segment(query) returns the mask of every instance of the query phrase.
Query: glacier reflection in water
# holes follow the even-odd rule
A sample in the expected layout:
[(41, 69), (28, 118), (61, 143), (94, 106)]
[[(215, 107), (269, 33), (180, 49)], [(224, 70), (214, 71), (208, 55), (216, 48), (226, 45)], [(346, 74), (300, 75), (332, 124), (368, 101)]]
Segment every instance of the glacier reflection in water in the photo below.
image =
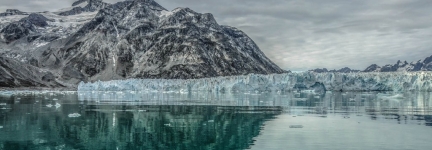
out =
[[(315, 149), (342, 149), (348, 147), (355, 149), (373, 148), (378, 149), (422, 149), (428, 146), (428, 141), (432, 136), (432, 107), (431, 93), (427, 92), (390, 93), (367, 92), (328, 92), (324, 94), (318, 94), (308, 91), (284, 93), (166, 93), (140, 92), (34, 92), (0, 92), (0, 149), (264, 149), (298, 148)], [(393, 136), (391, 141), (386, 140), (386, 134)], [(365, 135), (372, 132), (373, 136)]]

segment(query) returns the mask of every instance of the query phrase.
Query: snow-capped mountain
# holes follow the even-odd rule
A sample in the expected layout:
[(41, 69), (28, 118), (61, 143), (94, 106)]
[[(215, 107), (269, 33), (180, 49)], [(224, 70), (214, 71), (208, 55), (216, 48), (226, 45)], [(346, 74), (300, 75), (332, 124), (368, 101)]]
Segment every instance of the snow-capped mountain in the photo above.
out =
[(360, 72), (360, 70), (355, 70), (347, 67), (343, 67), (345, 68), (342, 68), (338, 70), (329, 70), (326, 68), (321, 68), (323, 69), (317, 68), (318, 69), (309, 70), (310, 72), (321, 73), (331, 72), (338, 73), (349, 73)]
[(401, 62), (403, 61), (398, 60), (396, 64), (392, 65), (389, 64), (381, 67), (376, 64), (373, 64), (365, 69), (363, 72), (398, 72), (403, 71), (407, 72), (418, 71), (432, 71), (432, 56), (425, 58), (423, 61), (421, 60), (414, 62), (409, 63), (405, 61)]
[(106, 3), (101, 0), (78, 0), (72, 4), (72, 7), (62, 9), (57, 12), (55, 12), (59, 15), (65, 16), (74, 15), (80, 14), (84, 12), (94, 12), (104, 8), (110, 5), (111, 4)]
[(100, 0), (80, 0), (72, 4), (72, 8), (62, 9), (57, 12), (46, 12), (26, 14), (18, 13), (0, 17), (0, 85), (4, 87), (31, 86), (46, 86), (51, 87), (64, 86), (68, 87), (74, 86), (81, 81), (91, 81), (134, 78), (149, 78), (182, 79), (238, 75), (243, 75), (251, 73), (264, 74), (285, 72), (265, 56), (251, 38), (241, 31), (233, 27), (219, 25), (211, 14), (202, 14), (187, 8), (179, 8), (169, 11), (152, 0), (131, 0), (110, 4), (105, 3)]
[(13, 9), (7, 9), (6, 12), (2, 13), (0, 13), (0, 16), (5, 17), (5, 16), (20, 15), (28, 15), (28, 13), (20, 11), (21, 10)]

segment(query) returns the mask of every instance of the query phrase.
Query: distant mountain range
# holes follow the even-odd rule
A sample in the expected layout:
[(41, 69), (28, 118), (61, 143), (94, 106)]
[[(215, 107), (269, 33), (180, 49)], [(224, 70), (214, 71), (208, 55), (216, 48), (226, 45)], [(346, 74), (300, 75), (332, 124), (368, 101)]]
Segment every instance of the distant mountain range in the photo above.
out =
[(353, 70), (347, 67), (343, 67), (345, 68), (342, 68), (338, 70), (329, 70), (325, 68), (320, 69), (318, 68), (319, 69), (310, 70), (308, 71), (320, 73), (329, 72), (334, 72), (345, 73), (360, 72), (360, 70)]
[(425, 58), (424, 60), (420, 60), (416, 62), (413, 62), (409, 63), (405, 61), (402, 61), (398, 60), (395, 65), (394, 63), (393, 65), (389, 64), (388, 65), (380, 66), (376, 64), (373, 64), (368, 67), (364, 70), (363, 71), (357, 70), (353, 70), (347, 67), (343, 68), (339, 70), (329, 70), (325, 69), (327, 68), (310, 70), (308, 71), (320, 73), (327, 72), (339, 72), (343, 73), (358, 72), (404, 72), (425, 71), (432, 71), (432, 56), (429, 57)]
[(70, 8), (65, 8), (55, 12), (48, 12), (28, 13), (13, 9), (9, 9), (4, 13), (0, 13), (0, 87), (26, 87), (30, 86), (51, 87), (74, 87), (81, 81), (91, 81), (136, 78), (171, 79), (185, 79), (224, 76), (243, 75), (252, 73), (261, 74), (282, 73), (286, 72), (273, 63), (245, 33), (234, 27), (219, 25), (210, 13), (201, 14), (188, 8), (179, 8), (169, 11), (152, 0), (129, 0), (111, 4), (106, 3), (99, 0), (80, 0), (73, 3)]

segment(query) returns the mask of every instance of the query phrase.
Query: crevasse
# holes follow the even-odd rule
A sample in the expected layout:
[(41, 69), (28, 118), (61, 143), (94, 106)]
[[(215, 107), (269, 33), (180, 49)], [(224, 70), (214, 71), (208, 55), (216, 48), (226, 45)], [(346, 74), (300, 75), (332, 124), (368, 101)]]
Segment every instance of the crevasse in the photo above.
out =
[(103, 81), (99, 81), (92, 83), (87, 83), (81, 82), (78, 87), (78, 91), (143, 91), (166, 92), (182, 92), (201, 91), (224, 92), (249, 91), (256, 92), (270, 91), (277, 92), (300, 90), (329, 91), (432, 91), (432, 72), (402, 72), (380, 73), (320, 73), (304, 72), (302, 73), (294, 73), (278, 74), (262, 75), (254, 74), (239, 76), (231, 76), (210, 78), (194, 79), (134, 79)]

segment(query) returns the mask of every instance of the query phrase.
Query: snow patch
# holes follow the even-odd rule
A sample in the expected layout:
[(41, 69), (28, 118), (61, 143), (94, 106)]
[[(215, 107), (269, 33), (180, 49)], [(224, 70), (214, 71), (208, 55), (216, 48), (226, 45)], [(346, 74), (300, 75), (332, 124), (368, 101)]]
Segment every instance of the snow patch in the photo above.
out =
[(159, 17), (167, 17), (173, 14), (174, 13), (169, 11), (163, 10), (162, 10), (159, 15)]

